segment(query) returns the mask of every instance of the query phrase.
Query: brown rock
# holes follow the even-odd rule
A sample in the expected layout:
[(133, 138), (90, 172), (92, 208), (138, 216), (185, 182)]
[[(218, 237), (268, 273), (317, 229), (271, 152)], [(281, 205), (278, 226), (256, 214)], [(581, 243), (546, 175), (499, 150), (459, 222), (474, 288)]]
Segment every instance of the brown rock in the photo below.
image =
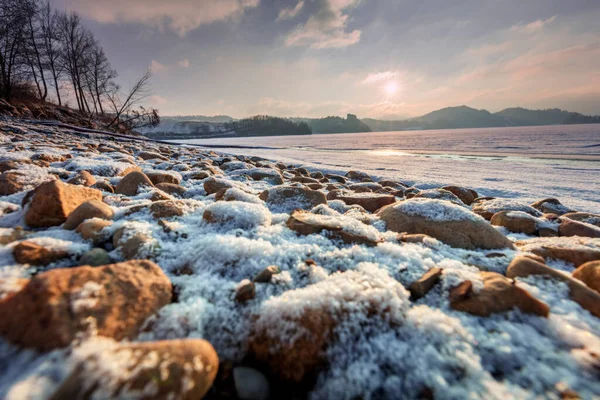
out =
[(114, 213), (111, 207), (101, 201), (95, 200), (91, 200), (81, 204), (75, 209), (69, 215), (63, 226), (64, 229), (71, 230), (75, 229), (84, 221), (93, 218), (97, 218), (107, 220), (112, 220), (114, 217)]
[(21, 227), (11, 228), (7, 229), (0, 233), (0, 245), (6, 245), (15, 241), (22, 240), (33, 232), (26, 231)]
[(568, 275), (562, 273), (546, 265), (527, 257), (516, 257), (510, 264), (506, 272), (506, 276), (510, 278), (525, 277), (532, 275), (545, 275), (557, 279), (566, 283), (570, 290), (570, 296), (572, 300), (576, 302), (595, 316), (600, 318), (600, 293), (596, 292), (577, 280)]
[(121, 227), (113, 234), (113, 246), (120, 249), (121, 253), (125, 259), (130, 260), (139, 258), (147, 252), (152, 252), (154, 249), (154, 245), (152, 238), (141, 232), (130, 231), (127, 227)]
[(450, 290), (450, 305), (453, 309), (479, 316), (486, 317), (494, 313), (498, 313), (508, 311), (514, 308), (518, 308), (525, 313), (547, 317), (549, 313), (549, 307), (544, 303), (536, 299), (523, 289), (517, 286), (514, 282), (500, 274), (492, 272), (480, 272), (484, 285), (483, 289), (476, 293), (473, 291), (471, 281), (467, 284), (464, 283)]
[(291, 182), (296, 182), (306, 184), (318, 184), (320, 183), (319, 180), (318, 180), (314, 178), (302, 176), (300, 175), (301, 176), (297, 176), (291, 179)]
[(32, 193), (29, 207), (25, 215), (25, 222), (31, 227), (46, 227), (60, 225), (66, 221), (69, 214), (84, 202), (92, 200), (102, 201), (102, 194), (99, 190), (84, 187), (77, 185), (72, 185), (56, 180), (41, 184)]
[(463, 203), (467, 205), (471, 205), (477, 196), (472, 193), (469, 189), (463, 187), (457, 186), (445, 186), (441, 188), (452, 193), (460, 199)]
[[(101, 352), (92, 353), (73, 368), (68, 376), (53, 394), (51, 399), (115, 398), (165, 400), (171, 399), (196, 400), (203, 398), (210, 389), (218, 371), (219, 363), (217, 354), (209, 342), (201, 339), (182, 339), (176, 340), (119, 344), (115, 343)], [(105, 368), (105, 359), (120, 361), (112, 363), (110, 369)], [(147, 388), (155, 388), (155, 391), (143, 392)], [(109, 388), (107, 382), (112, 382)]]
[(166, 157), (158, 153), (146, 151), (142, 151), (136, 155), (144, 160), (154, 160), (156, 159), (164, 161), (170, 160)]
[(84, 171), (79, 171), (74, 177), (70, 179), (67, 183), (75, 185), (81, 185), (86, 187), (90, 187), (94, 185), (96, 182), (96, 180), (92, 174), (91, 175), (88, 171), (82, 170)]
[(267, 283), (271, 281), (272, 276), (280, 273), (281, 272), (280, 268), (274, 265), (271, 265), (262, 270), (261, 272), (257, 274), (253, 281), (256, 283)]
[[(411, 234), (422, 233), (433, 237), (451, 246), (469, 249), (480, 248), (486, 249), (509, 248), (514, 248), (512, 242), (500, 233), (486, 221), (471, 212), (463, 206), (457, 206), (443, 200), (429, 199), (408, 199), (385, 207), (376, 214), (387, 224), (387, 229), (400, 233), (405, 232)], [(430, 218), (430, 214), (435, 215), (435, 218)]]
[(149, 172), (145, 174), (155, 186), (156, 185), (162, 183), (166, 183), (179, 185), (180, 183), (180, 179), (175, 176), (171, 174), (159, 172)]
[(400, 241), (406, 243), (420, 244), (425, 242), (428, 239), (435, 239), (430, 236), (425, 234), (402, 234), (400, 238)]
[[(353, 171), (350, 171), (345, 175), (348, 179), (360, 181), (363, 181), (363, 179), (371, 179), (369, 175), (365, 173), (360, 171), (356, 171), (352, 170)], [(329, 174), (325, 176), (329, 177)]]
[(490, 221), (493, 215), (501, 211), (521, 211), (536, 217), (541, 217), (542, 213), (536, 209), (525, 204), (521, 204), (511, 199), (507, 199), (488, 197), (476, 198), (472, 207), (472, 211), (477, 214)]
[(418, 280), (414, 282), (409, 286), (409, 290), (413, 299), (419, 299), (425, 296), (437, 283), (439, 279), (442, 274), (442, 269), (438, 267), (434, 267), (429, 270)]
[(492, 225), (506, 227), (510, 232), (524, 233), (529, 235), (533, 235), (538, 231), (536, 219), (528, 214), (527, 213), (511, 211), (500, 211), (492, 216), (491, 221), (490, 221)]
[(578, 236), (585, 237), (600, 238), (600, 227), (582, 222), (564, 218), (560, 224), (558, 230), (559, 236)]
[(593, 262), (588, 262), (578, 267), (572, 274), (573, 277), (582, 281), (589, 287), (599, 293), (600, 293), (600, 261), (591, 261)]
[(344, 194), (338, 196), (337, 199), (338, 199), (349, 205), (359, 205), (363, 207), (366, 211), (374, 212), (387, 205), (394, 203), (396, 200), (395, 196), (386, 194), (368, 193)]
[(600, 214), (594, 214), (582, 212), (573, 212), (569, 213), (562, 215), (563, 218), (568, 218), (572, 220), (583, 222), (594, 225), (600, 227)]
[(100, 219), (91, 219), (83, 222), (76, 228), (76, 232), (80, 234), (84, 240), (90, 240), (95, 245), (100, 245), (108, 239), (108, 235), (103, 233), (103, 229), (107, 227), (112, 225), (112, 221)]
[(235, 187), (235, 184), (232, 182), (222, 178), (210, 177), (212, 178), (207, 179), (203, 184), (205, 190), (209, 195), (218, 192), (223, 189), (227, 189)]
[(249, 301), (255, 297), (255, 284), (251, 280), (245, 279), (239, 283), (236, 289), (235, 296), (235, 301), (242, 303)]
[(546, 259), (550, 258), (555, 259), (560, 259), (573, 264), (577, 267), (587, 262), (591, 261), (600, 260), (600, 240), (577, 237), (569, 237), (551, 238), (545, 238), (522, 240), (516, 242), (517, 247), (522, 251), (531, 252)]
[(561, 204), (559, 200), (555, 198), (549, 198), (540, 200), (530, 205), (534, 208), (544, 213), (553, 213), (559, 215), (559, 216), (564, 214), (573, 212), (574, 211), (565, 206)]
[(153, 187), (154, 185), (150, 180), (143, 172), (139, 171), (133, 171), (124, 176), (121, 180), (117, 185), (115, 189), (115, 193), (124, 195), (129, 196), (134, 196), (138, 194), (139, 190), (143, 187)]
[(168, 194), (180, 196), (183, 196), (186, 191), (187, 190), (183, 187), (179, 185), (170, 183), (160, 183), (156, 185), (156, 188)]
[(205, 179), (211, 176), (211, 173), (207, 171), (198, 171), (189, 175), (189, 179), (195, 179), (200, 180)]
[(287, 205), (290, 211), (297, 208), (300, 209), (310, 209), (320, 204), (326, 204), (327, 200), (324, 193), (312, 190), (308, 188), (299, 186), (277, 186), (262, 192), (259, 197), (267, 203), (271, 205)]
[(149, 208), (152, 215), (155, 219), (167, 218), (176, 216), (180, 216), (184, 215), (181, 201), (167, 200), (162, 201), (157, 201), (152, 203)]
[(34, 348), (43, 352), (69, 345), (78, 333), (87, 329), (90, 322), (89, 318), (93, 318), (98, 335), (110, 337), (118, 340), (134, 337), (146, 319), (171, 300), (171, 284), (158, 265), (146, 260), (137, 260), (128, 262), (97, 267), (86, 266), (66, 269), (53, 269), (34, 276), (22, 290), (0, 300), (0, 334), (8, 341), (21, 346)]
[(64, 258), (68, 256), (67, 252), (61, 250), (49, 249), (29, 241), (23, 241), (13, 248), (13, 255), (16, 261), (21, 264), (26, 264), (38, 266), (47, 265)]
[(25, 190), (27, 185), (23, 178), (23, 174), (16, 172), (12, 172), (11, 171), (0, 174), (0, 196), (10, 195)]
[(103, 181), (97, 181), (92, 187), (97, 189), (105, 191), (110, 193), (114, 193), (116, 191), (115, 190), (111, 184), (107, 182)]
[(430, 189), (422, 190), (410, 197), (421, 198), (436, 199), (448, 201), (453, 203), (457, 205), (464, 206), (465, 204), (464, 202), (450, 191), (443, 189), (436, 188)]

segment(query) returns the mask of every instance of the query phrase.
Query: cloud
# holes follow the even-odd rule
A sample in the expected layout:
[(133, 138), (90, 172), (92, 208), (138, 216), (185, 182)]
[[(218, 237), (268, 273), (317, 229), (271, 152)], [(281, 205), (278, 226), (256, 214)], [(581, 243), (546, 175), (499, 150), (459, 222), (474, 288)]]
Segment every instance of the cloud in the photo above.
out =
[(360, 42), (361, 30), (356, 30), (348, 31), (347, 27), (349, 17), (347, 13), (348, 9), (356, 5), (357, 0), (318, 0), (316, 4), (317, 10), (308, 19), (305, 23), (300, 25), (289, 34), (285, 41), (286, 46), (307, 46), (314, 49), (337, 48), (344, 48)]
[(177, 63), (178, 66), (183, 68), (187, 68), (191, 65), (188, 59), (187, 58), (182, 60)]
[(540, 19), (532, 22), (525, 25), (520, 24), (512, 26), (510, 29), (512, 31), (518, 31), (532, 33), (541, 30), (544, 26), (553, 22), (557, 17), (556, 15), (551, 17), (544, 20)]
[(79, 12), (86, 17), (102, 23), (130, 22), (153, 26), (162, 29), (167, 28), (183, 37), (188, 32), (202, 25), (218, 21), (222, 21), (242, 15), (248, 9), (259, 6), (260, 0), (132, 0), (65, 0), (68, 9)]
[(148, 98), (149, 103), (154, 106), (158, 106), (166, 104), (168, 102), (166, 98), (159, 95), (153, 95)]
[(283, 20), (287, 20), (292, 19), (298, 15), (298, 14), (302, 9), (304, 5), (304, 0), (300, 0), (294, 7), (288, 7), (281, 10), (277, 18), (277, 21)]
[(167, 69), (167, 66), (155, 60), (152, 60), (151, 63), (150, 68), (154, 73), (158, 73)]
[(361, 82), (361, 83), (366, 84), (370, 84), (389, 80), (394, 78), (398, 75), (398, 71), (393, 71), (389, 70), (387, 71), (380, 72), (374, 73), (369, 73)]

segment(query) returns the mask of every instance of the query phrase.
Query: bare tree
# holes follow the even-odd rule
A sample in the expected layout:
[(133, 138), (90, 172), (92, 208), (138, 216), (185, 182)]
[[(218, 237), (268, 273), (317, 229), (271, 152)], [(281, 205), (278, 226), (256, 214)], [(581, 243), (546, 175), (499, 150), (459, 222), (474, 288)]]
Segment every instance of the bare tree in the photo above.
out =
[(47, 96), (48, 90), (44, 73), (44, 69), (42, 65), (42, 56), (40, 50), (40, 41), (42, 38), (40, 24), (40, 9), (36, 0), (21, 0), (21, 6), (25, 15), (27, 23), (26, 22), (24, 49), (24, 54), (30, 69), (32, 77), (37, 87), (40, 99), (45, 100)]
[(9, 99), (12, 97), (15, 87), (22, 79), (23, 68), (21, 55), (26, 24), (26, 17), (19, 0), (0, 0), (0, 96)]
[(151, 108), (147, 109), (143, 107), (136, 108), (139, 103), (148, 97), (150, 93), (149, 82), (153, 74), (152, 70), (148, 69), (138, 81), (132, 86), (127, 94), (121, 94), (119, 86), (112, 84), (107, 92), (107, 97), (114, 112), (113, 120), (107, 125), (107, 129), (120, 124), (127, 130), (147, 126), (156, 126), (161, 122), (158, 114), (158, 110)]
[(64, 72), (64, 69), (60, 62), (62, 55), (62, 50), (60, 42), (59, 29), (59, 13), (51, 9), (50, 3), (47, 1), (40, 9), (41, 44), (44, 55), (44, 64), (51, 76), (55, 90), (58, 104), (62, 106), (62, 101), (60, 91), (60, 81)]

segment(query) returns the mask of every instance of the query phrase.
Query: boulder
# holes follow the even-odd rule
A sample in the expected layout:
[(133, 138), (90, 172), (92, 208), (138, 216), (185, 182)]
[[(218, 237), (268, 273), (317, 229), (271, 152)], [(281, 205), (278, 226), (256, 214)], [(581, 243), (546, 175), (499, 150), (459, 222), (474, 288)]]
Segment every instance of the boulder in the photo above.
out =
[(534, 235), (538, 230), (537, 222), (536, 218), (526, 213), (519, 211), (500, 211), (492, 216), (491, 221), (490, 221), (492, 225), (506, 227), (510, 232), (522, 233), (530, 235)]
[(550, 277), (566, 283), (569, 288), (571, 299), (576, 302), (595, 316), (600, 318), (600, 294), (571, 276), (560, 272), (546, 265), (528, 257), (521, 256), (514, 259), (509, 265), (506, 272), (506, 276), (510, 278), (525, 277), (532, 275), (541, 275)]
[(578, 267), (572, 274), (573, 277), (583, 282), (590, 288), (600, 293), (600, 261), (591, 261), (593, 262), (588, 262)]
[(181, 216), (184, 214), (181, 201), (169, 200), (163, 200), (154, 202), (149, 206), (150, 212), (155, 219), (168, 218), (176, 216)]
[(10, 171), (0, 174), (0, 196), (4, 196), (13, 194), (25, 190), (27, 186), (23, 173)]
[(519, 287), (511, 280), (500, 274), (492, 272), (480, 272), (479, 274), (483, 281), (484, 287), (478, 291), (474, 291), (470, 281), (465, 281), (456, 287), (450, 290), (450, 305), (453, 309), (482, 317), (486, 317), (492, 314), (508, 311), (514, 308), (519, 308), (522, 312), (539, 316), (547, 317), (549, 313), (549, 307), (544, 303), (531, 296), (527, 291)]
[(139, 171), (134, 171), (129, 173), (122, 178), (117, 185), (115, 189), (115, 193), (124, 195), (129, 196), (133, 196), (137, 195), (140, 189), (144, 187), (153, 187), (154, 185), (150, 180), (143, 172)]
[(25, 215), (25, 223), (31, 227), (46, 227), (60, 225), (64, 223), (71, 212), (87, 201), (93, 200), (102, 201), (102, 193), (98, 190), (76, 185), (72, 185), (56, 180), (40, 184), (32, 193), (30, 203)]
[(121, 253), (125, 259), (130, 260), (142, 257), (147, 256), (153, 252), (155, 248), (155, 244), (151, 237), (146, 234), (141, 232), (137, 232), (126, 227), (121, 227), (113, 234), (113, 246), (120, 249)]
[(16, 261), (21, 264), (26, 264), (38, 266), (44, 266), (67, 257), (68, 253), (65, 251), (48, 248), (44, 247), (32, 242), (24, 241), (13, 247), (13, 255)]
[(479, 198), (472, 204), (472, 211), (477, 214), (490, 221), (493, 215), (501, 211), (521, 211), (536, 217), (541, 217), (542, 213), (536, 209), (513, 199), (493, 198)]
[(348, 194), (344, 193), (337, 196), (337, 200), (338, 199), (349, 205), (359, 205), (369, 212), (374, 212), (387, 205), (394, 203), (396, 200), (395, 196), (387, 194), (369, 193), (360, 193)]
[(156, 188), (168, 194), (180, 196), (183, 196), (186, 191), (187, 190), (183, 187), (179, 185), (170, 183), (160, 183), (156, 185)]
[(253, 168), (247, 171), (244, 171), (245, 174), (251, 177), (254, 181), (265, 180), (276, 185), (283, 184), (284, 182), (283, 177), (280, 172), (274, 169), (268, 168)]
[(576, 267), (590, 261), (600, 260), (600, 239), (594, 238), (570, 237), (548, 237), (546, 238), (541, 238), (524, 240), (520, 240), (515, 243), (520, 250), (524, 252), (530, 252), (546, 259), (559, 259), (571, 263)]
[(136, 155), (144, 160), (157, 160), (168, 161), (170, 160), (166, 157), (158, 153), (154, 152), (146, 151), (142, 151)]
[(105, 181), (97, 181), (92, 187), (97, 189), (111, 193), (114, 193), (115, 191), (114, 187), (109, 183)]
[(451, 246), (469, 249), (481, 248), (483, 249), (514, 248), (511, 241), (495, 229), (485, 220), (462, 206), (458, 206), (446, 201), (434, 199), (420, 199), (416, 198), (398, 202), (383, 208), (376, 214), (387, 224), (387, 229), (400, 233), (416, 234), (420, 233), (431, 236)]
[(76, 228), (76, 232), (80, 234), (84, 240), (89, 240), (95, 245), (100, 245), (108, 239), (108, 234), (103, 233), (104, 228), (111, 226), (113, 222), (108, 220), (98, 219), (90, 219), (83, 222)]
[(278, 206), (285, 209), (285, 211), (290, 212), (296, 209), (308, 210), (320, 204), (326, 204), (327, 200), (325, 194), (319, 191), (315, 191), (305, 187), (299, 186), (277, 186), (262, 192), (259, 196), (260, 199), (264, 201), (269, 205)]
[(146, 175), (154, 185), (160, 184), (161, 183), (180, 184), (181, 180), (175, 175), (164, 172), (151, 171), (153, 172), (147, 172)]
[[(359, 181), (363, 181), (363, 179), (369, 179), (370, 181), (371, 177), (367, 174), (363, 172), (351, 170), (345, 174), (345, 177), (349, 179)], [(325, 175), (329, 178), (331, 176), (327, 175)]]
[(587, 223), (564, 218), (561, 222), (559, 226), (558, 231), (559, 236), (578, 236), (585, 237), (600, 238), (600, 227)]
[(555, 198), (548, 198), (546, 199), (540, 200), (531, 204), (531, 208), (532, 207), (544, 213), (552, 213), (560, 216), (564, 214), (573, 212), (574, 211), (565, 206), (561, 204), (559, 200)]
[(446, 190), (437, 188), (438, 189), (430, 189), (422, 190), (413, 196), (407, 195), (407, 198), (422, 198), (443, 200), (448, 201), (461, 206), (466, 204), (460, 200), (460, 198), (455, 195), (451, 192)]
[(89, 187), (93, 186), (97, 182), (93, 175), (88, 172), (89, 171), (82, 170), (77, 173), (74, 177), (67, 181), (67, 183), (75, 185), (80, 185), (84, 186)]
[(81, 204), (69, 214), (63, 226), (64, 229), (71, 230), (75, 229), (84, 221), (92, 218), (96, 218), (106, 220), (112, 220), (114, 217), (114, 213), (111, 207), (102, 201), (94, 200), (90, 200)]
[(450, 192), (460, 199), (463, 203), (467, 205), (471, 205), (477, 197), (477, 193), (469, 189), (462, 187), (449, 185), (451, 186), (446, 186), (442, 187), (442, 189)]
[(17, 227), (0, 230), (0, 245), (6, 245), (11, 243), (15, 241), (21, 240), (27, 237), (31, 232), (25, 230), (21, 227)]
[(232, 188), (238, 186), (234, 182), (221, 178), (212, 177), (203, 182), (203, 186), (207, 194), (213, 194), (218, 192), (223, 189), (227, 189)]
[(600, 228), (600, 214), (596, 214), (581, 212), (574, 212), (570, 213), (567, 213), (562, 216), (563, 219), (568, 218), (572, 220), (583, 222), (594, 225)]
[(425, 296), (438, 282), (442, 274), (442, 269), (438, 267), (434, 267), (429, 270), (420, 278), (416, 281), (410, 284), (409, 289), (411, 295), (411, 299), (416, 300), (421, 298)]
[(99, 335), (113, 338), (117, 340), (135, 337), (145, 320), (163, 306), (171, 301), (171, 284), (158, 265), (144, 259), (96, 267), (85, 266), (65, 269), (54, 269), (36, 275), (20, 290), (0, 300), (0, 335), (10, 342), (20, 346), (45, 351), (67, 346), (73, 341), (78, 333), (87, 330), (91, 321)]
[(98, 266), (110, 264), (111, 260), (109, 255), (107, 251), (101, 248), (95, 248), (88, 251), (82, 255), (79, 261), (79, 265), (83, 265)]

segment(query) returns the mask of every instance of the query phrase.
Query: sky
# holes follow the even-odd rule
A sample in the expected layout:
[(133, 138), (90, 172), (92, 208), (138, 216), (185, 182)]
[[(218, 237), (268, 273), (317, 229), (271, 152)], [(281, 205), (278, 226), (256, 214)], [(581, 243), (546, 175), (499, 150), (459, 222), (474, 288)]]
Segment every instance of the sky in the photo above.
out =
[(49, 0), (57, 9), (77, 11), (102, 44), (123, 85), (131, 84), (149, 67), (153, 68), (152, 95), (147, 101), (164, 115), (228, 115), (238, 118), (259, 114), (282, 116), (315, 117), (353, 113), (361, 118), (400, 119), (418, 116), (443, 107), (465, 105), (494, 112), (508, 107), (561, 108), (588, 114), (600, 113), (600, 0)]

